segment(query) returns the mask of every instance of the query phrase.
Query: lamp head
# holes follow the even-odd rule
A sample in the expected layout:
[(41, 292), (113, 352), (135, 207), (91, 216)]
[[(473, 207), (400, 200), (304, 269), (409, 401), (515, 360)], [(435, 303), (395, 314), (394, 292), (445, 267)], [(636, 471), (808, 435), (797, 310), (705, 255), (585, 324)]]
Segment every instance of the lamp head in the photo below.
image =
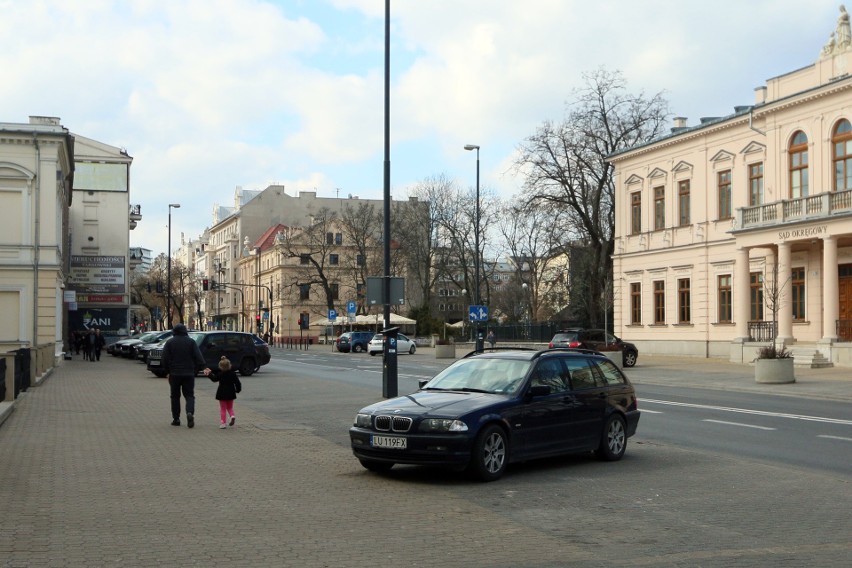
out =
[(464, 146), (464, 149), (470, 151), (475, 150), (479, 150), (481, 146), (469, 144)]

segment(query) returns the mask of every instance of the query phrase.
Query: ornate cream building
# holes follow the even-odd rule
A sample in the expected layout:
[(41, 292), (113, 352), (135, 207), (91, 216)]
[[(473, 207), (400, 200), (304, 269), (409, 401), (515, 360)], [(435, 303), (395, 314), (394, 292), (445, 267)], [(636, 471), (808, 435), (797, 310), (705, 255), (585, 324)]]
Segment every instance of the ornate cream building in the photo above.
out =
[(616, 169), (616, 244), (613, 258), (616, 289), (614, 305), (616, 334), (638, 343), (641, 352), (728, 358), (733, 361), (752, 361), (758, 345), (775, 337), (793, 349), (799, 365), (823, 361), (852, 366), (852, 123), (852, 43), (848, 13), (842, 7), (836, 29), (814, 64), (771, 79), (757, 90), (754, 105), (736, 107), (733, 115), (702, 119), (699, 125), (687, 126), (686, 119), (677, 118), (670, 135), (609, 157)]

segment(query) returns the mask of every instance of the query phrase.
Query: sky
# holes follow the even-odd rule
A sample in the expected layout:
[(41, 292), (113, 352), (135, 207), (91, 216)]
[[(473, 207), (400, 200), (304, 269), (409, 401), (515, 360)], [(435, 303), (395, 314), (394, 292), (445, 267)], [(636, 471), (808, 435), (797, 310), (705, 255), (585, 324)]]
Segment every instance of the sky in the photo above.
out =
[[(316, 190), (318, 197), (383, 197), (385, 2), (378, 0), (0, 0), (0, 122), (26, 123), (30, 115), (59, 117), (69, 131), (126, 150), (132, 157), (130, 203), (141, 205), (143, 219), (130, 234), (131, 245), (167, 252), (168, 203), (181, 203), (172, 213), (172, 245), (197, 237), (213, 223), (213, 205), (233, 206), (236, 187), (259, 191), (272, 184), (284, 185), (289, 194)], [(520, 192), (524, 181), (512, 169), (518, 146), (547, 120), (561, 121), (585, 74), (601, 68), (622, 73), (630, 93), (664, 94), (672, 113), (696, 125), (702, 117), (729, 115), (736, 106), (754, 103), (754, 90), (770, 78), (813, 64), (836, 24), (840, 4), (834, 0), (532, 0), (392, 0), (390, 24), (391, 192), (393, 199), (406, 199), (413, 185), (441, 173), (468, 187), (475, 186), (476, 156), (463, 146), (480, 145), (480, 188), (506, 199)]]

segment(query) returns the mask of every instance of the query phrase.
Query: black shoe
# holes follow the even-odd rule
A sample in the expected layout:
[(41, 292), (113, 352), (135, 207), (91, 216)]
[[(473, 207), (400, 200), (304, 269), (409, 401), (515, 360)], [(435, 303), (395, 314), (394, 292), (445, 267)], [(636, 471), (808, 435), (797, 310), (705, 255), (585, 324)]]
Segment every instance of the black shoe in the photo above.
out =
[(193, 428), (194, 426), (194, 418), (193, 414), (192, 414), (187, 413), (187, 424), (188, 428)]
[(178, 419), (174, 419), (171, 423), (171, 425), (176, 426), (180, 426), (180, 420)]

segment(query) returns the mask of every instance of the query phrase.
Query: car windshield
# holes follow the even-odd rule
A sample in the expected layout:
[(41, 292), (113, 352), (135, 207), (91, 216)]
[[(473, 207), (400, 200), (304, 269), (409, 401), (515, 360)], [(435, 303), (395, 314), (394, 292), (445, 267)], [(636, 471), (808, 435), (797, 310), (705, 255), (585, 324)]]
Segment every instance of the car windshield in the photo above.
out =
[(195, 343), (200, 345), (204, 337), (204, 335), (205, 334), (196, 332), (197, 333), (188, 333), (189, 337), (195, 341)]
[(379, 334), (376, 334), (372, 337), (371, 342), (381, 342), (383, 339), (383, 334), (377, 333)]
[(513, 395), (518, 391), (531, 365), (531, 361), (502, 358), (471, 358), (458, 361), (437, 375), (424, 386), (422, 390), (454, 390), (508, 394)]

